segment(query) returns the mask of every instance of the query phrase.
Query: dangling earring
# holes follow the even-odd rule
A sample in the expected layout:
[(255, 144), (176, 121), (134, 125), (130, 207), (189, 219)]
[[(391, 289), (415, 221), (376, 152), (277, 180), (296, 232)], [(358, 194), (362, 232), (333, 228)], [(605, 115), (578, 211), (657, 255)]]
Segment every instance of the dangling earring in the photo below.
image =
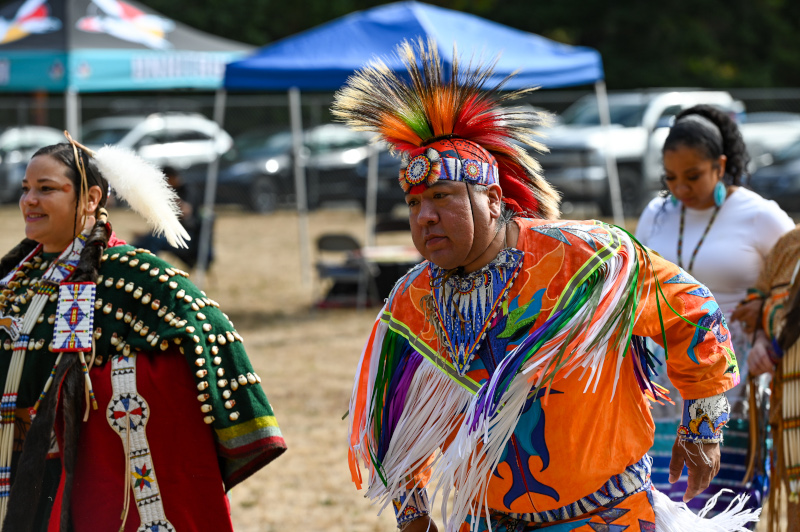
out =
[(673, 206), (677, 206), (679, 202), (679, 201), (674, 195), (670, 194), (669, 197), (670, 202), (672, 205)]
[(726, 198), (727, 194), (727, 189), (724, 183), (720, 179), (716, 184), (714, 188), (713, 194), (715, 205), (720, 208)]

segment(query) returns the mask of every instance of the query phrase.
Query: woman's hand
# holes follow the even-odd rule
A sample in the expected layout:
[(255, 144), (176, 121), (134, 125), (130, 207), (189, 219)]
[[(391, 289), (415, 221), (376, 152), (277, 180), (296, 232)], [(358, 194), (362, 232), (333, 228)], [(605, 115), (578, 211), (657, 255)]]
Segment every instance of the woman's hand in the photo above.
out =
[(739, 321), (743, 324), (742, 328), (746, 333), (751, 334), (756, 328), (761, 317), (762, 301), (761, 299), (755, 299), (737, 306), (731, 315), (731, 321)]
[(774, 375), (775, 369), (775, 364), (771, 355), (772, 347), (763, 331), (758, 331), (754, 344), (748, 354), (747, 360), (750, 374), (754, 376), (758, 376), (762, 374), (767, 373)]

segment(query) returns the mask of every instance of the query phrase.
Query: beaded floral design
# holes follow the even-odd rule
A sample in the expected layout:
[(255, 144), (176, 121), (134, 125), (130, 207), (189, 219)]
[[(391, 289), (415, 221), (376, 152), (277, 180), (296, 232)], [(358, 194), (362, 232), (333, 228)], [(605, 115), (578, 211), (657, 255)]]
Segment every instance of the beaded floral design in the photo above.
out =
[(417, 185), (424, 184), (431, 187), (439, 178), (441, 173), (441, 158), (439, 153), (435, 149), (429, 148), (422, 153), (401, 164), (399, 180), (404, 192), (408, 193), (411, 188)]

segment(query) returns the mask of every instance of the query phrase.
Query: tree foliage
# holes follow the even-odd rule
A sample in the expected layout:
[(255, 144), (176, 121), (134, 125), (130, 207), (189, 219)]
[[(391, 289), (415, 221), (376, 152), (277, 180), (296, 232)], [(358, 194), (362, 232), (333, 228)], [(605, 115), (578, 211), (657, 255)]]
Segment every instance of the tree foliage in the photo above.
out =
[[(653, 2), (638, 0), (564, 0), (546, 1), (514, 0), (428, 0), (431, 4), (472, 13), (518, 29), (539, 34), (564, 43), (594, 47), (602, 53), (608, 86), (617, 89), (659, 86), (742, 87), (800, 86), (800, 57), (796, 44), (800, 26), (800, 3), (795, 0), (672, 0), (668, 2)], [(142, 0), (145, 4), (172, 18), (204, 31), (259, 46), (281, 39), (357, 10), (370, 8), (386, 2), (371, 0), (303, 0), (291, 2), (272, 0)]]

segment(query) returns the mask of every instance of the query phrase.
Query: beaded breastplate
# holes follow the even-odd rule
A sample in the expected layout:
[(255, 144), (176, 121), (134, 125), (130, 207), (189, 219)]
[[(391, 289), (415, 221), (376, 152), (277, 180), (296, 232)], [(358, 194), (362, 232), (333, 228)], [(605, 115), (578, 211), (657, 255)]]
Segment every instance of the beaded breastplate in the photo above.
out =
[(479, 270), (467, 274), (446, 276), (447, 271), (430, 263), (431, 286), (436, 313), (445, 346), (449, 350), (452, 361), (460, 375), (464, 376), (473, 356), (484, 338), (492, 320), (500, 308), (521, 269), (524, 253), (518, 249), (503, 249), (494, 260)]

